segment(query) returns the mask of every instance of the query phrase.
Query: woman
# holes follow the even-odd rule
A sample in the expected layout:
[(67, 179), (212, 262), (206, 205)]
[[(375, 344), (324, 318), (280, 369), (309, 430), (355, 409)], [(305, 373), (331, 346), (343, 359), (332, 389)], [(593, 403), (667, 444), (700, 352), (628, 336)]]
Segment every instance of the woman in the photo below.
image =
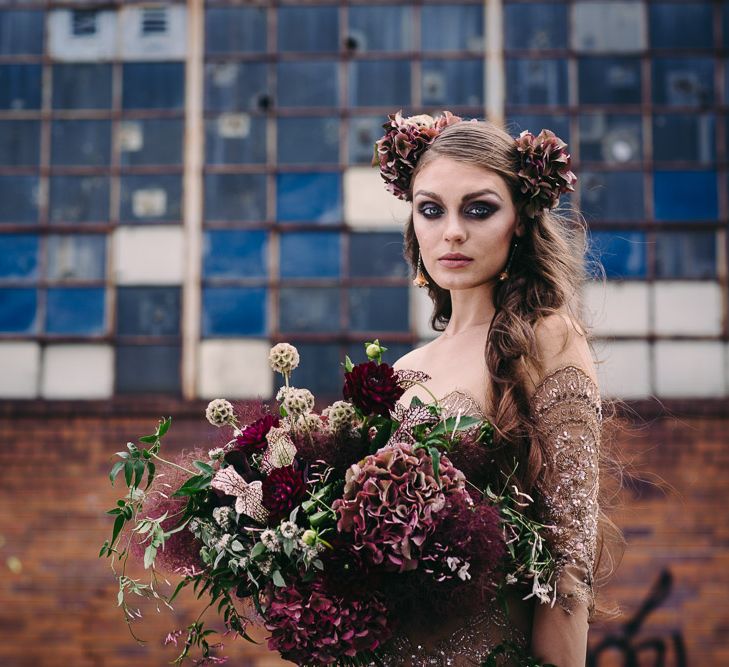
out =
[(594, 611), (593, 586), (598, 540), (598, 462), (602, 413), (595, 369), (587, 338), (579, 316), (578, 290), (584, 277), (584, 229), (550, 210), (575, 181), (565, 144), (547, 130), (536, 137), (526, 132), (516, 140), (490, 122), (464, 122), (447, 112), (442, 118), (390, 116), (386, 134), (377, 144), (376, 158), (389, 191), (413, 204), (405, 232), (406, 255), (434, 303), (433, 327), (442, 332), (435, 340), (397, 360), (395, 368), (425, 371), (430, 377), (426, 388), (414, 386), (400, 400), (406, 406), (415, 395), (426, 402), (435, 394), (449, 413), (464, 412), (489, 418), (497, 430), (487, 476), (497, 479), (497, 472), (509, 473), (516, 458), (518, 487), (533, 497), (536, 517), (548, 526), (547, 539), (558, 564), (555, 605), (538, 601), (552, 599), (542, 590), (524, 600), (529, 591), (513, 591), (508, 600), (508, 614), (495, 604), (434, 621), (427, 627), (406, 627), (390, 655), (392, 665), (479, 665), (496, 645), (507, 640), (539, 660), (562, 667), (585, 667), (588, 619)]

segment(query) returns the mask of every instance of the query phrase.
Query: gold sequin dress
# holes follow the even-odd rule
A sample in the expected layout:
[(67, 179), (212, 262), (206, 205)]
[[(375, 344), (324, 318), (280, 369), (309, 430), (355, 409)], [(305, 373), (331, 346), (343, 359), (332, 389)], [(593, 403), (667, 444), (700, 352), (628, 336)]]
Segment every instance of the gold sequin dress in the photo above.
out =
[[(592, 572), (596, 547), (598, 502), (598, 458), (602, 420), (601, 400), (598, 389), (586, 372), (573, 365), (558, 368), (547, 375), (536, 388), (530, 400), (531, 415), (540, 433), (551, 439), (555, 455), (553, 481), (549, 488), (539, 488), (536, 500), (540, 521), (550, 526), (547, 536), (552, 554), (557, 558), (557, 594), (555, 606), (522, 599), (524, 593), (509, 595), (508, 614), (494, 601), (477, 614), (458, 618), (434, 619), (432, 626), (397, 636), (390, 644), (380, 663), (386, 667), (467, 666), (480, 665), (498, 643), (507, 640), (527, 650), (536, 645), (551, 655), (564, 655), (564, 662), (555, 661), (558, 667), (583, 667), (588, 618), (593, 606), (593, 581)], [(466, 392), (453, 391), (440, 401), (446, 415), (467, 414), (487, 419), (478, 402)]]

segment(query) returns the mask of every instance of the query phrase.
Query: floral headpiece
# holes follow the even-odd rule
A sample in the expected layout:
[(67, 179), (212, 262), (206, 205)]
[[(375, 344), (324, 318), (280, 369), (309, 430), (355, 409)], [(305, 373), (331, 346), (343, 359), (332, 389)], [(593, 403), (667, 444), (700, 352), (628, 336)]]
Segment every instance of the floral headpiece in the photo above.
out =
[[(424, 114), (403, 118), (402, 111), (388, 115), (388, 120), (383, 126), (385, 133), (375, 144), (372, 166), (380, 166), (381, 175), (386, 184), (386, 189), (402, 200), (409, 200), (410, 181), (418, 160), (444, 128), (464, 120), (448, 111), (436, 118)], [(520, 190), (524, 196), (523, 211), (528, 217), (533, 217), (544, 208), (553, 209), (557, 204), (561, 194), (573, 190), (578, 177), (570, 170), (571, 157), (567, 150), (567, 144), (549, 130), (544, 129), (536, 136), (524, 130), (515, 141), (520, 163), (518, 174), (521, 183)]]

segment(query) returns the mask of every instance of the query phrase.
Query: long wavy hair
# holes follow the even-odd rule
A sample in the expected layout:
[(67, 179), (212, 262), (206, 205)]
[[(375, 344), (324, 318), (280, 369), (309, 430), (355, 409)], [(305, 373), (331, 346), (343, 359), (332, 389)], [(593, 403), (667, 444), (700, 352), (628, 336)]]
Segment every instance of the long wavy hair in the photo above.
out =
[[(537, 432), (531, 418), (524, 371), (525, 360), (543, 372), (547, 371), (537, 349), (535, 328), (542, 319), (553, 313), (566, 313), (585, 333), (592, 349), (590, 330), (581, 317), (581, 286), (589, 274), (605, 275), (599, 262), (589, 260), (587, 227), (576, 209), (544, 210), (531, 219), (524, 215), (521, 204), (518, 155), (513, 138), (504, 130), (488, 121), (458, 123), (445, 128), (419, 160), (410, 182), (411, 188), (419, 171), (437, 157), (446, 157), (464, 163), (482, 167), (502, 177), (510, 192), (517, 211), (525, 224), (525, 231), (514, 252), (507, 280), (496, 284), (493, 294), (495, 314), (490, 325), (484, 351), (491, 397), (495, 433), (493, 455), (496, 471), (500, 476), (513, 473), (515, 456), (518, 463), (513, 479), (525, 493), (533, 493), (553, 476), (554, 444)], [(617, 495), (615, 484), (609, 492), (601, 473), (601, 488), (598, 551), (594, 575), (598, 583), (604, 582), (615, 567), (615, 553), (621, 552), (622, 536), (603, 511), (610, 503), (606, 494)], [(437, 286), (423, 265), (422, 269), (428, 280), (428, 292), (434, 304), (431, 325), (436, 332), (444, 330), (452, 314), (451, 292)], [(405, 227), (404, 242), (406, 258), (414, 269), (417, 265), (419, 250), (411, 213)], [(601, 446), (601, 470), (619, 470), (619, 465), (603, 442)], [(603, 400), (604, 424), (615, 416), (615, 405)], [(617, 611), (597, 604), (596, 617), (613, 616)]]

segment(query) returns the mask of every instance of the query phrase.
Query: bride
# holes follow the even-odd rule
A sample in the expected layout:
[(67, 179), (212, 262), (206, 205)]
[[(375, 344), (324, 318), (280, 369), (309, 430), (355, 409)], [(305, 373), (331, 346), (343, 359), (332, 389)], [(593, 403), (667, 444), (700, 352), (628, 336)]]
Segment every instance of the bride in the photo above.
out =
[(536, 518), (548, 525), (547, 540), (558, 563), (556, 592), (511, 590), (506, 611), (495, 600), (479, 609), (436, 619), (426, 627), (403, 627), (385, 658), (386, 665), (480, 665), (498, 643), (506, 641), (540, 661), (563, 667), (585, 667), (588, 623), (595, 611), (593, 585), (599, 532), (598, 471), (602, 410), (590, 345), (579, 315), (579, 286), (585, 277), (582, 227), (553, 211), (560, 195), (575, 182), (565, 144), (547, 130), (536, 137), (525, 132), (516, 140), (488, 121), (463, 122), (448, 112), (442, 117), (392, 115), (376, 148), (382, 175), (391, 193), (413, 204), (405, 230), (406, 255), (417, 273), (415, 284), (426, 288), (434, 304), (432, 324), (440, 336), (396, 361), (395, 368), (420, 370), (428, 374), (427, 390), (415, 385), (400, 400), (406, 407), (415, 395), (427, 403), (434, 394), (449, 414), (465, 413), (488, 418), (496, 428), (489, 472), (512, 470), (515, 456), (519, 464), (515, 478), (521, 490), (533, 496)]

